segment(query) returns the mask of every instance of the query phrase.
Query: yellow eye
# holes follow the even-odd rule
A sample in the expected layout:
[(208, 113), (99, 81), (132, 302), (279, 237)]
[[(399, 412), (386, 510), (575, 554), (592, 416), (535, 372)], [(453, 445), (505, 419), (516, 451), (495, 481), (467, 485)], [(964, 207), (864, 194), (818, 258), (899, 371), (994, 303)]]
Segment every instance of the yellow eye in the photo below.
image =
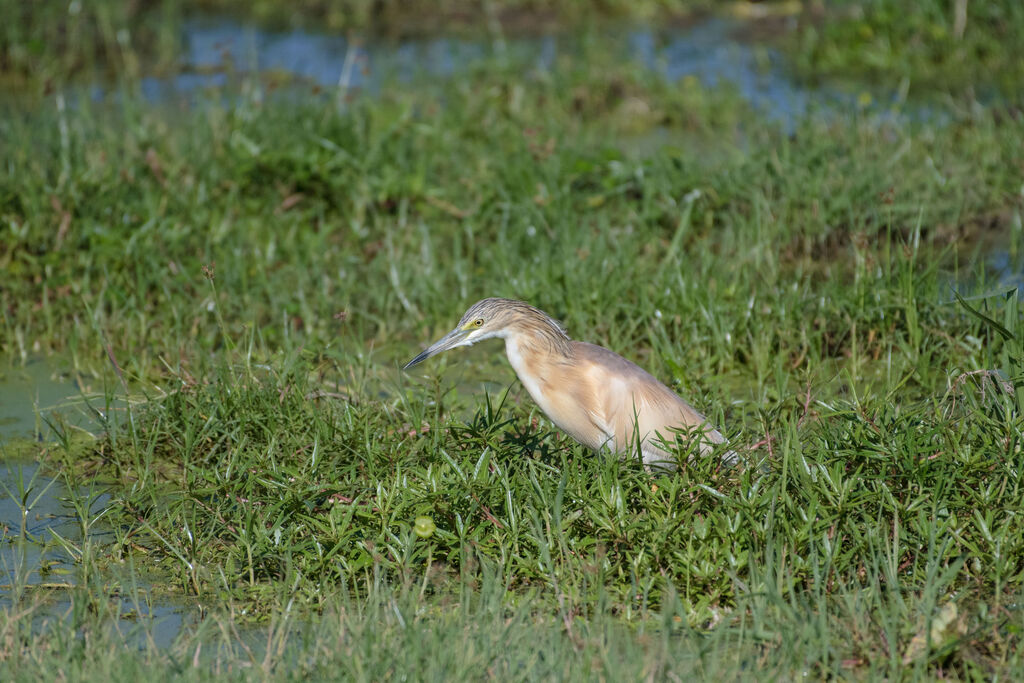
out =
[(481, 318), (475, 320), (473, 324), (477, 327), (481, 327), (484, 323), (484, 320)]

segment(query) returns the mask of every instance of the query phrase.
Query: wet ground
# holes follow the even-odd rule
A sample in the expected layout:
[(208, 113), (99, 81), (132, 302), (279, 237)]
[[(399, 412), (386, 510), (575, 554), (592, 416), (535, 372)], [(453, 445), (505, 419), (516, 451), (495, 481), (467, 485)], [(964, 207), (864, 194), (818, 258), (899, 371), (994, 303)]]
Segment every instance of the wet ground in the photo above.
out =
[[(103, 511), (113, 501), (102, 488), (85, 487), (69, 488), (67, 480), (48, 469), (45, 463), (29, 459), (28, 451), (37, 456), (41, 445), (55, 439), (50, 424), (62, 429), (83, 430), (98, 433), (102, 428), (99, 415), (108, 408), (117, 409), (117, 402), (85, 391), (81, 381), (61, 370), (59, 362), (37, 358), (23, 365), (0, 367), (0, 583), (0, 606), (36, 605), (32, 612), (34, 622), (40, 629), (47, 620), (71, 620), (74, 607), (71, 596), (82, 579), (82, 568), (76, 556), (86, 538), (99, 549), (112, 542), (112, 530), (102, 523)], [(185, 624), (195, 621), (195, 611), (186, 605), (150, 598), (148, 584), (129, 574), (120, 578), (121, 588), (114, 592), (117, 617), (109, 625), (127, 636), (129, 642), (151, 638), (160, 646), (169, 646)]]
[[(209, 92), (256, 75), (263, 86), (277, 80), (334, 93), (379, 92), (384, 82), (459, 77), (480, 60), (508, 59), (536, 70), (550, 69), (556, 60), (581, 54), (578, 39), (563, 35), (475, 42), (444, 38), (397, 43), (348, 41), (345, 37), (300, 31), (270, 31), (228, 20), (204, 18), (189, 22), (182, 38), (181, 70), (176, 75), (143, 77), (140, 90), (148, 100), (158, 102), (194, 102)], [(66, 597), (81, 574), (73, 553), (67, 550), (83, 543), (81, 511), (90, 519), (102, 518), (102, 509), (112, 501), (103, 491), (71, 490), (62, 479), (51, 477), (44, 464), (25, 459), (26, 445), (54, 439), (53, 425), (60, 430), (102, 431), (104, 416), (118, 406), (52, 361), (37, 359), (26, 364), (0, 367), (0, 523), (4, 535), (0, 550), (0, 601), (9, 605), (30, 593), (45, 597), (46, 607), (37, 618), (67, 619), (72, 602)], [(908, 108), (898, 94), (801, 85), (789, 77), (779, 55), (769, 47), (739, 40), (736, 21), (712, 18), (688, 27), (664, 30), (647, 27), (626, 28), (606, 35), (604, 47), (673, 81), (693, 76), (711, 88), (726, 83), (769, 120), (789, 129), (806, 116), (859, 107), (881, 116), (932, 116), (925, 107)], [(145, 582), (134, 583), (134, 595), (120, 598), (123, 617), (111, 626), (127, 632), (137, 621), (132, 615), (154, 618), (152, 633), (158, 644), (168, 644), (196, 616), (187, 605), (149, 601)], [(1002, 286), (1018, 286), (1024, 281), (1014, 249), (994, 244), (989, 268)], [(112, 533), (99, 522), (89, 529), (89, 539), (102, 545)], [(87, 91), (94, 100), (117, 95), (109, 86), (94, 85)], [(661, 144), (656, 136), (650, 144)]]

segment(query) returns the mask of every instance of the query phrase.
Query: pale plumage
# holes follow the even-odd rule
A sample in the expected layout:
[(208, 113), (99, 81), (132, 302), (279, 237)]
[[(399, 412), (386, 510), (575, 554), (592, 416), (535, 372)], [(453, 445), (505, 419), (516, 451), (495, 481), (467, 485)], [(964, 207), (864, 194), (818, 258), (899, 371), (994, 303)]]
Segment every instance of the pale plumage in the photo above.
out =
[[(517, 375), (533, 399), (554, 424), (581, 443), (597, 451), (605, 447), (619, 454), (634, 452), (639, 442), (644, 464), (657, 467), (674, 467), (674, 456), (661, 445), (661, 440), (671, 444), (679, 433), (685, 438), (700, 438), (699, 451), (705, 455), (725, 439), (695, 409), (647, 372), (614, 352), (592, 344), (571, 340), (559, 323), (542, 311), (519, 301), (490, 297), (470, 306), (454, 330), (408, 363), (406, 369), (444, 350), (495, 337), (504, 339), (507, 356)], [(728, 463), (736, 461), (736, 454), (729, 450), (721, 456)]]

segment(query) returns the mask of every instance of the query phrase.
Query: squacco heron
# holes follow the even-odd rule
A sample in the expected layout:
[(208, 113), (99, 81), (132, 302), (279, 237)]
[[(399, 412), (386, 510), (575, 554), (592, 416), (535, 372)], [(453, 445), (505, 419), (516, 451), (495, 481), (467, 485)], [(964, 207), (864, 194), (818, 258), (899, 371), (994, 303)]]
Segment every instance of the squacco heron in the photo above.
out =
[[(453, 330), (406, 364), (404, 370), (446, 350), (492, 338), (504, 339), (508, 360), (531, 397), (554, 424), (581, 443), (597, 451), (605, 447), (621, 455), (634, 453), (638, 443), (644, 464), (649, 467), (671, 469), (676, 465), (673, 455), (665, 446), (673, 442), (676, 434), (699, 440), (698, 448), (704, 456), (726, 440), (699, 412), (650, 374), (618, 354), (599, 346), (570, 339), (562, 325), (542, 311), (521, 301), (489, 297), (471, 306)], [(733, 451), (722, 454), (723, 461), (731, 464), (738, 458)]]

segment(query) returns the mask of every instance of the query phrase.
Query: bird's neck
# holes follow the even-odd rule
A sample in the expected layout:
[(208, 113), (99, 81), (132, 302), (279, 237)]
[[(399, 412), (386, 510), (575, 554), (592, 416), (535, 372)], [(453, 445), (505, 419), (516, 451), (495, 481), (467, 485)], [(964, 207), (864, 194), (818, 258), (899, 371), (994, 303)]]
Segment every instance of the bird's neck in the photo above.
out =
[(505, 335), (506, 353), (510, 362), (518, 372), (527, 365), (539, 360), (556, 361), (572, 358), (572, 349), (571, 340), (560, 330), (549, 330), (537, 328), (523, 329)]
[(559, 375), (554, 371), (557, 366), (564, 365), (572, 355), (572, 343), (560, 329), (557, 335), (543, 333), (534, 329), (522, 331), (518, 330), (505, 335), (506, 355), (516, 374), (531, 396), (546, 414), (550, 415), (553, 407), (547, 399), (549, 392), (545, 390), (548, 382)]

